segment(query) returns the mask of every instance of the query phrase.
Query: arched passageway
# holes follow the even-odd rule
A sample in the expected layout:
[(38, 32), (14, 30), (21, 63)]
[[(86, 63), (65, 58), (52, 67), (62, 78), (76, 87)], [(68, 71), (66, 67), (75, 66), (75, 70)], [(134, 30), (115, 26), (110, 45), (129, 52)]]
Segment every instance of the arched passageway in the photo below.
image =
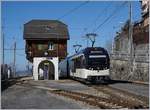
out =
[(45, 80), (46, 79), (50, 80), (54, 80), (55, 75), (54, 77), (55, 71), (54, 65), (51, 61), (45, 60), (41, 62), (38, 67), (38, 79)]

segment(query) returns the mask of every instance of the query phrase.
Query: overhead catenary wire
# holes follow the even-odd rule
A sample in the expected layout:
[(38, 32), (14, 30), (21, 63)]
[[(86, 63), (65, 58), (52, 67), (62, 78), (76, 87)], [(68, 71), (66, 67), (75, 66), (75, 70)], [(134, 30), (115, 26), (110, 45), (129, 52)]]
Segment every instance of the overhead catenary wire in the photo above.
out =
[[(98, 20), (103, 14), (101, 13), (103, 12), (109, 8), (111, 4), (112, 3), (110, 3), (105, 6), (107, 7), (103, 7), (105, 8), (101, 10), (93, 21), (90, 25), (91, 27), (92, 25), (96, 26), (96, 23)], [(86, 32), (88, 29), (88, 27), (85, 27), (83, 30), (82, 35), (81, 33), (81, 37), (85, 31)], [(87, 47), (88, 45), (88, 39), (84, 36), (82, 36), (86, 38), (87, 42)]]
[(97, 15), (95, 19), (92, 23), (95, 27), (96, 25), (97, 20), (98, 21), (101, 16), (103, 16), (103, 14), (102, 13), (106, 11), (111, 5), (111, 3), (107, 4), (107, 5), (104, 9), (100, 11), (98, 15)]
[[(23, 48), (17, 48), (19, 49), (15, 49), (18, 50), (26, 50)], [(6, 48), (3, 50), (12, 50), (14, 49), (10, 49)]]
[(11, 29), (16, 30), (22, 30), (24, 28), (21, 26), (12, 26), (6, 25), (8, 26), (4, 25), (6, 26), (1, 27), (6, 30), (7, 28), (8, 30), (10, 29), (13, 30)]
[(70, 10), (63, 15), (56, 20), (58, 20), (62, 19), (70, 14), (74, 12), (80, 8), (88, 3), (89, 3), (89, 1), (85, 1), (76, 7)]
[(23, 54), (19, 54), (17, 53), (16, 55), (25, 57), (27, 55)]
[(122, 9), (121, 8), (127, 3), (126, 1), (122, 3), (119, 7), (115, 8), (115, 9), (111, 15), (109, 16), (100, 24), (92, 31), (95, 32), (107, 22), (118, 12)]

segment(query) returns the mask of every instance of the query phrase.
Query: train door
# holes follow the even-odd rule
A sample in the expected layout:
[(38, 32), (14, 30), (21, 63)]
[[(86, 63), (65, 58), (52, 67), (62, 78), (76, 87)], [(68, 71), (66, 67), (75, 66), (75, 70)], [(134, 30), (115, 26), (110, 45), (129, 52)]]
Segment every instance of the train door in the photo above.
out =
[(67, 70), (67, 77), (69, 78), (70, 77), (69, 70), (69, 61), (67, 60), (66, 68)]
[(69, 62), (69, 69), (68, 70), (70, 74), (70, 76), (74, 76), (75, 70), (74, 63), (74, 59), (70, 59)]

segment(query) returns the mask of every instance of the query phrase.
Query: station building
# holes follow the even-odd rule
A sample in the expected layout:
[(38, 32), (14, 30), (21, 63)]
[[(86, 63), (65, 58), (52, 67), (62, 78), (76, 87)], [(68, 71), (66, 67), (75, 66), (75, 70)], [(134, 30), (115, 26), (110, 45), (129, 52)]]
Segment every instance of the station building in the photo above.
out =
[(24, 24), (24, 30), (23, 37), (25, 41), (25, 51), (27, 60), (29, 60), (33, 65), (33, 79), (36, 80), (44, 79), (53, 80), (57, 80), (59, 79), (58, 68), (58, 63), (62, 60), (67, 56), (67, 40), (69, 40), (69, 34), (68, 30), (67, 25), (57, 20), (32, 20)]

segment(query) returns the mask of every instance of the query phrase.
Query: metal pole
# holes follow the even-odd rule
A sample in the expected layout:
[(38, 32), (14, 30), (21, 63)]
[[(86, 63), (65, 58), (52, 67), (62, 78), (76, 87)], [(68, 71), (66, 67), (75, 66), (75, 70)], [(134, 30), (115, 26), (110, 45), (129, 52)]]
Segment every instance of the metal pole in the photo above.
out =
[(4, 59), (4, 34), (3, 32), (2, 39), (2, 48), (3, 48), (2, 52), (3, 50), (2, 55), (2, 72), (4, 73), (2, 73), (4, 76), (5, 72)]
[(14, 70), (14, 78), (16, 75), (16, 41), (14, 41), (14, 66), (13, 64)]
[(133, 43), (132, 30), (132, 4), (130, 0), (129, 5), (129, 43), (130, 47), (129, 45), (130, 51), (130, 69), (131, 67), (130, 71), (132, 74), (133, 70)]
[(3, 44), (2, 42), (3, 46), (3, 57), (2, 62), (4, 66), (4, 39), (5, 41), (4, 37), (4, 33), (3, 32), (2, 38)]
[[(114, 39), (116, 35), (115, 30), (113, 34), (112, 32), (112, 54), (113, 54), (115, 50), (114, 51), (115, 47), (115, 40)], [(114, 25), (113, 27), (113, 31), (115, 29)]]
[(112, 49), (111, 53), (113, 54), (114, 45), (114, 41), (112, 37)]

